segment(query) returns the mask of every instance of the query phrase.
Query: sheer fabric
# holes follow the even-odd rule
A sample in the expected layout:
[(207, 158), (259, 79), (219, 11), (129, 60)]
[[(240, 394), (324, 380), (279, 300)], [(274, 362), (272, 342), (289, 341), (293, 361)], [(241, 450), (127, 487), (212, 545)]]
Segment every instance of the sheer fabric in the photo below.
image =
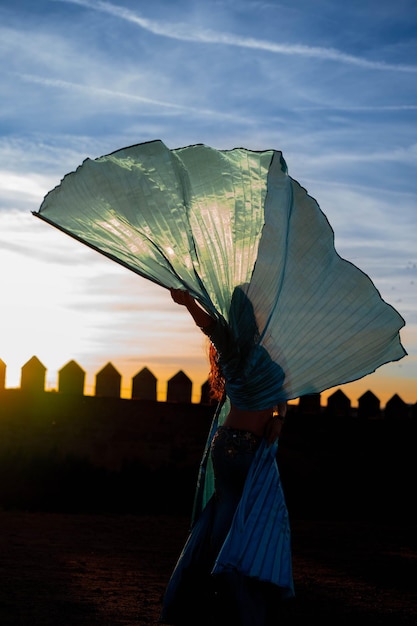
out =
[(289, 176), (282, 153), (275, 151), (256, 152), (241, 148), (223, 152), (200, 144), (170, 151), (160, 140), (124, 148), (95, 160), (88, 159), (46, 196), (36, 215), (144, 277), (166, 288), (181, 287), (189, 290), (210, 314), (229, 323), (232, 315), (239, 318), (239, 308), (230, 309), (236, 288), (243, 292), (253, 309), (260, 345), (285, 374), (281, 396), (290, 399), (313, 393), (360, 378), (387, 362), (399, 359), (406, 355), (398, 335), (404, 321), (392, 307), (383, 301), (370, 279), (355, 266), (339, 257), (335, 250), (332, 230), (317, 204), (298, 183)]

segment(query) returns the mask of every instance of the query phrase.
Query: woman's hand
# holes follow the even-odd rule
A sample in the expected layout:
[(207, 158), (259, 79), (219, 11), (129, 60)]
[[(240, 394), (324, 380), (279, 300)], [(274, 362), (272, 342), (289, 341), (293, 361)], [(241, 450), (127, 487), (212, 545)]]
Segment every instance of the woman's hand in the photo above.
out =
[(171, 288), (170, 290), (171, 296), (174, 302), (180, 305), (187, 306), (187, 307), (194, 302), (193, 298), (187, 290), (176, 288)]
[(264, 432), (264, 436), (267, 441), (268, 447), (274, 443), (279, 439), (283, 425), (283, 420), (276, 416), (271, 416), (267, 422), (265, 426)]
[(202, 330), (212, 326), (214, 320), (209, 314), (200, 307), (196, 301), (187, 290), (171, 288), (170, 290), (171, 296), (174, 302), (180, 305), (185, 306), (193, 318), (195, 322)]
[(265, 426), (264, 432), (264, 436), (267, 441), (268, 447), (278, 440), (281, 434), (282, 429), (284, 422), (287, 410), (287, 403), (279, 403), (277, 408), (272, 415), (268, 420)]

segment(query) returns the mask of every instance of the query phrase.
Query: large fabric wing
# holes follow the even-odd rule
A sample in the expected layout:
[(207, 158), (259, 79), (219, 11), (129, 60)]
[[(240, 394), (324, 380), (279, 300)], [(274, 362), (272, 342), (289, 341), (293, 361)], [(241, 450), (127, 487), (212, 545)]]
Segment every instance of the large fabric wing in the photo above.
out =
[(299, 184), (288, 175), (281, 156), (277, 152), (271, 164), (268, 180), (268, 192), (265, 207), (265, 224), (260, 242), (254, 273), (247, 288), (247, 294), (254, 307), (263, 343), (273, 360), (280, 364), (285, 373), (284, 389), (288, 398), (295, 398), (308, 393), (318, 393), (328, 388), (358, 379), (372, 372), (384, 363), (401, 359), (406, 353), (400, 342), (399, 330), (405, 323), (397, 311), (384, 302), (369, 277), (354, 265), (338, 256), (334, 246), (334, 234), (328, 221), (316, 202)]
[(48, 194), (36, 215), (131, 270), (165, 287), (183, 287), (189, 289), (212, 313), (227, 317), (234, 286), (249, 281), (252, 274), (264, 219), (263, 208), (267, 190), (267, 174), (273, 152), (253, 152), (242, 149), (223, 152), (201, 145), (170, 151), (160, 140), (126, 148), (94, 160), (86, 159), (76, 172), (66, 175), (60, 185)]
[(284, 392), (287, 400), (323, 390), (364, 376), (384, 363), (402, 358), (406, 354), (400, 342), (399, 331), (404, 322), (400, 315), (382, 299), (370, 279), (351, 263), (340, 258), (335, 250), (333, 232), (320, 208), (301, 186), (289, 176), (281, 153), (273, 151), (256, 152), (240, 148), (223, 152), (200, 144), (170, 151), (160, 140), (123, 149), (95, 160), (88, 159), (47, 195), (36, 215), (124, 266), (164, 287), (182, 287), (189, 290), (211, 314), (229, 321), (231, 303), (236, 289), (243, 291), (253, 307), (262, 345), (285, 372)]

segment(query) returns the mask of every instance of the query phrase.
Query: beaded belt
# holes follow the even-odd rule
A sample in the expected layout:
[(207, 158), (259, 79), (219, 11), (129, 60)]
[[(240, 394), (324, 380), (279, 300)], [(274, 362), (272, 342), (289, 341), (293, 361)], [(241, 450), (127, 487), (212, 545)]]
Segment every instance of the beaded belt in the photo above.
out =
[(212, 450), (219, 445), (223, 446), (224, 453), (228, 456), (235, 456), (238, 454), (243, 452), (251, 454), (255, 453), (262, 439), (250, 431), (233, 428), (225, 426), (220, 426), (217, 430), (213, 438), (211, 445)]

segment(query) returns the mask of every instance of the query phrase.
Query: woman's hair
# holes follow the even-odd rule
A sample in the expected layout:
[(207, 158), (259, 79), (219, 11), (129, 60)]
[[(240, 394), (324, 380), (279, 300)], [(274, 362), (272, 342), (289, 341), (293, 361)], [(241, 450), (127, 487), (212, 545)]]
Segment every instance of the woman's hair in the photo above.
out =
[(208, 379), (210, 390), (210, 398), (219, 402), (223, 399), (225, 387), (225, 381), (223, 376), (221, 370), (219, 363), (219, 356), (217, 351), (214, 345), (209, 341), (209, 356), (210, 370), (209, 374)]

